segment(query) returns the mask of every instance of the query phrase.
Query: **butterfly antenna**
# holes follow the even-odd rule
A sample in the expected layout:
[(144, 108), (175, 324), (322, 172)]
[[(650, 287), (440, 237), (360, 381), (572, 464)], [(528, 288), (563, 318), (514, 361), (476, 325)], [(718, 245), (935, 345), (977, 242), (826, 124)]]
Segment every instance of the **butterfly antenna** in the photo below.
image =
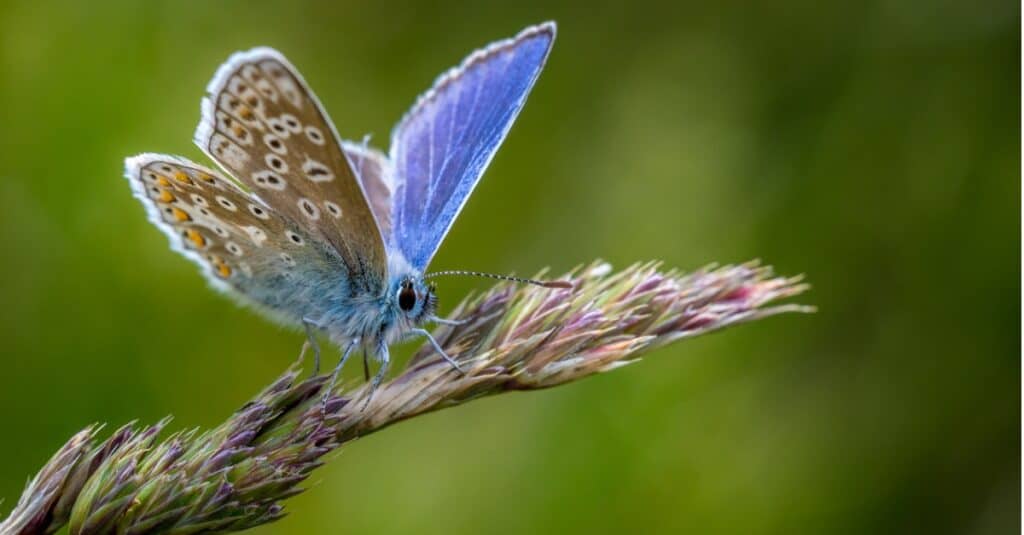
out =
[(573, 288), (572, 283), (567, 281), (543, 281), (534, 279), (472, 271), (458, 270), (445, 271), (435, 272), (426, 274), (423, 278), (426, 279), (441, 276), (453, 275), (470, 276), (474, 276), (534, 285), (547, 288)]

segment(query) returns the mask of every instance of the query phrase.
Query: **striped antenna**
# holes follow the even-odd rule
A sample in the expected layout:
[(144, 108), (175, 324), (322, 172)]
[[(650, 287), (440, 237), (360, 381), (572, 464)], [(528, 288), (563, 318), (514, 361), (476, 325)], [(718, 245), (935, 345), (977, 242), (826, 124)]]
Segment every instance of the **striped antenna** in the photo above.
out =
[(441, 276), (454, 275), (484, 277), (493, 279), (509, 281), (534, 285), (547, 288), (564, 288), (568, 289), (573, 287), (572, 283), (565, 281), (542, 281), (533, 279), (487, 273), (482, 272), (459, 270), (450, 270), (431, 273), (424, 275), (423, 279), (426, 279)]

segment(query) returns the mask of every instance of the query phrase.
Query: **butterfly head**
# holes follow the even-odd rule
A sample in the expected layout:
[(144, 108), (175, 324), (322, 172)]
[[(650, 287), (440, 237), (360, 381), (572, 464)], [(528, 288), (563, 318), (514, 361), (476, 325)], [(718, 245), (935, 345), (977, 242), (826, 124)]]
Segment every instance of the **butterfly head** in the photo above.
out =
[(418, 277), (406, 277), (400, 280), (394, 294), (395, 303), (398, 309), (405, 317), (409, 321), (414, 324), (421, 324), (431, 317), (436, 310), (437, 300), (434, 283), (429, 283)]

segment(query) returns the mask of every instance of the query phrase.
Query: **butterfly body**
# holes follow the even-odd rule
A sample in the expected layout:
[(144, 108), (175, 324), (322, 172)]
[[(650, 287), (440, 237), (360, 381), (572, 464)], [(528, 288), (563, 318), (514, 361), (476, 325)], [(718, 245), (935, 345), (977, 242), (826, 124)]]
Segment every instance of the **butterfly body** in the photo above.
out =
[[(358, 286), (352, 283), (357, 279), (350, 276), (340, 258), (335, 258), (331, 271), (321, 271), (317, 262), (304, 263), (299, 259), (292, 271), (280, 273), (265, 282), (249, 285), (241, 282), (237, 290), (269, 315), (290, 326), (299, 327), (308, 322), (327, 335), (339, 348), (355, 343), (373, 355), (380, 355), (383, 347), (400, 341), (412, 330), (428, 323), (436, 310), (437, 299), (433, 288), (396, 252), (387, 281), (362, 281)], [(323, 256), (331, 256), (331, 251), (323, 250)]]
[[(372, 354), (379, 354), (382, 347), (401, 341), (411, 331), (428, 323), (436, 310), (436, 297), (433, 290), (422, 279), (406, 274), (394, 278), (380, 294), (353, 294), (346, 290), (325, 292), (323, 301), (327, 304), (315, 315), (308, 315), (304, 317), (328, 335), (335, 344), (342, 347), (354, 341)], [(415, 295), (411, 299), (398, 297), (404, 293)]]
[(145, 153), (126, 160), (126, 176), (153, 223), (169, 236), (173, 248), (198, 264), (212, 285), (284, 324), (322, 332), (344, 351), (340, 367), (351, 352), (360, 347), (383, 363), (373, 383), (378, 384), (388, 364), (388, 346), (414, 333), (427, 337), (443, 358), (454, 364), (422, 326), (437, 319), (435, 292), (424, 271), (512, 124), (542, 68), (554, 38), (555, 24), (546, 22), (473, 53), (457, 67), (442, 75), (408, 112), (393, 132), (388, 155), (359, 143), (343, 141), (321, 105), (300, 74), (278, 51), (263, 47), (235, 54), (217, 71), (201, 104), (202, 118), (193, 139), (225, 172), (217, 172), (179, 157)]

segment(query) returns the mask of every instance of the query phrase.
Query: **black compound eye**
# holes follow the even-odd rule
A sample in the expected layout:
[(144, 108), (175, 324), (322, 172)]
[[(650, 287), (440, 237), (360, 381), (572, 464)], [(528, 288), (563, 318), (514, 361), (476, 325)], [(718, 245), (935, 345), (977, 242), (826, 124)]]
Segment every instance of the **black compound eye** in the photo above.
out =
[(411, 286), (404, 286), (399, 293), (398, 302), (400, 309), (407, 312), (414, 308), (416, 301), (416, 297), (415, 292)]

